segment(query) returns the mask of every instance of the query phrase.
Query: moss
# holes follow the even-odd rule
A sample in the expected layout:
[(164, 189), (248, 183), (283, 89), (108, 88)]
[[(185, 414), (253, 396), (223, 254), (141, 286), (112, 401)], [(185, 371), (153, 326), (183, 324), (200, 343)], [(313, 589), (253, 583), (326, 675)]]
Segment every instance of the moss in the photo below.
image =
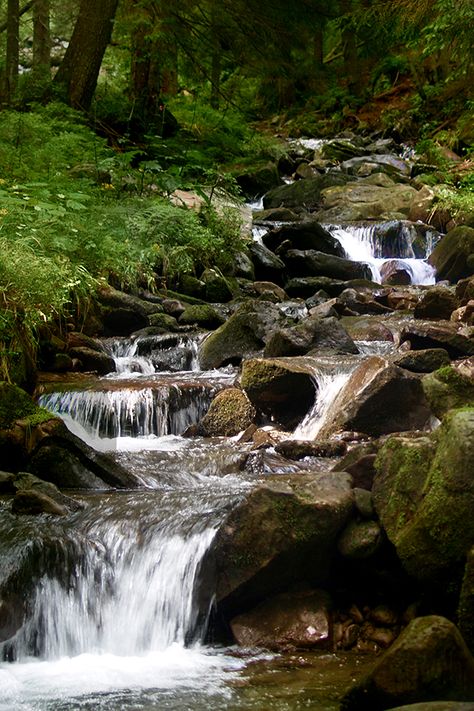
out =
[(0, 429), (9, 429), (15, 421), (21, 419), (36, 415), (38, 410), (36, 405), (27, 393), (17, 386), (0, 380)]

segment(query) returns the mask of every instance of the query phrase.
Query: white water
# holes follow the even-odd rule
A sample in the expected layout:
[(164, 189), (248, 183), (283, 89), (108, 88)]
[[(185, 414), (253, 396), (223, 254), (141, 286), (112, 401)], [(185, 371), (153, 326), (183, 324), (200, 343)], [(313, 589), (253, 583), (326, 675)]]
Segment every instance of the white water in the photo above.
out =
[(158, 384), (152, 388), (148, 387), (137, 389), (119, 389), (88, 391), (87, 390), (49, 393), (40, 397), (39, 404), (52, 412), (62, 416), (66, 415), (73, 419), (92, 439), (133, 437), (148, 438), (153, 436), (160, 437), (171, 434), (182, 434), (190, 425), (199, 421), (207, 410), (216, 391), (215, 387), (201, 384), (181, 388), (179, 383)]
[[(226, 489), (224, 501), (232, 496), (232, 487), (213, 481), (193, 486), (191, 507), (184, 496), (163, 492), (147, 493), (144, 500), (140, 494), (106, 495), (92, 499), (83, 513), (78, 513), (69, 530), (61, 530), (55, 554), (58, 576), (47, 573), (38, 581), (30, 615), (15, 637), (6, 644), (14, 653), (17, 663), (0, 663), (0, 710), (44, 711), (49, 710), (142, 708), (143, 695), (151, 690), (159, 695), (168, 690), (174, 695), (185, 689), (205, 695), (227, 694), (224, 684), (246, 663), (202, 646), (212, 599), (212, 584), (207, 591), (199, 584), (202, 560), (212, 541), (225, 509), (222, 504), (222, 490)], [(58, 531), (50, 521), (52, 541)], [(159, 702), (149, 708), (162, 708)]]
[[(435, 284), (435, 270), (423, 259), (414, 258), (410, 234), (403, 234), (404, 253), (398, 256), (389, 258), (381, 255), (376, 240), (376, 225), (372, 226), (350, 226), (344, 227), (326, 226), (340, 243), (349, 259), (368, 264), (372, 272), (372, 279), (380, 284), (382, 280), (380, 270), (384, 263), (393, 259), (402, 261), (404, 267), (410, 275), (412, 284), (425, 285)], [(408, 231), (408, 227), (403, 226), (402, 230)], [(429, 241), (427, 251), (430, 251)]]
[(125, 378), (151, 375), (158, 371), (167, 371), (170, 365), (175, 365), (172, 370), (197, 372), (200, 368), (198, 354), (199, 344), (203, 336), (195, 336), (172, 334), (165, 334), (160, 336), (146, 336), (133, 339), (125, 338), (115, 338), (106, 340), (106, 345), (115, 362), (117, 372), (109, 374), (111, 378)]
[(331, 373), (327, 373), (316, 370), (313, 377), (316, 389), (316, 396), (314, 404), (302, 421), (297, 427), (292, 435), (292, 439), (301, 440), (315, 440), (325, 423), (333, 402), (348, 380), (353, 369)]

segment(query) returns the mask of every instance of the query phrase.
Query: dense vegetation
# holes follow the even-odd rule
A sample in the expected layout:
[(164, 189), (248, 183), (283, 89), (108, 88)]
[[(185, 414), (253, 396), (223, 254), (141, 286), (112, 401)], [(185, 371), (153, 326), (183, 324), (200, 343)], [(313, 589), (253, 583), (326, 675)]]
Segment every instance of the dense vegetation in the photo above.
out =
[[(252, 0), (185, 0), (176, 7), (158, 0), (83, 0), (79, 3), (38, 0), (21, 5), (17, 0), (3, 0), (1, 33), (0, 212), (0, 344), (3, 377), (14, 377), (13, 362), (20, 349), (33, 351), (39, 330), (47, 323), (59, 328), (68, 317), (79, 323), (98, 285), (106, 281), (122, 288), (174, 286), (177, 276), (211, 266), (225, 270), (242, 240), (235, 212), (215, 210), (216, 198), (239, 199), (233, 174), (280, 156), (281, 144), (264, 136), (270, 133), (328, 135), (349, 127), (358, 131), (382, 130), (415, 142), (436, 171), (436, 181), (447, 183), (439, 198), (463, 209), (473, 204), (474, 175), (469, 162), (474, 139), (473, 44), (474, 9), (470, 0), (438, 0), (434, 3), (396, 0), (388, 7), (379, 0), (354, 0), (257, 3)], [(177, 188), (197, 190), (204, 204), (199, 214), (169, 201)], [(457, 151), (465, 160), (464, 171), (451, 172), (446, 149)]]

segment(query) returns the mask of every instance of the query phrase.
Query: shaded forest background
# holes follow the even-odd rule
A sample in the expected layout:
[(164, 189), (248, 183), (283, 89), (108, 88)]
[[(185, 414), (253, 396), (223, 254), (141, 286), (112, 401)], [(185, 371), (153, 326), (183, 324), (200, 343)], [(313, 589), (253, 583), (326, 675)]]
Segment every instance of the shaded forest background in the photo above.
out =
[[(380, 133), (413, 143), (437, 171), (435, 181), (448, 185), (440, 200), (473, 202), (474, 179), (471, 158), (474, 141), (474, 6), (470, 0), (338, 0), (301, 0), (291, 3), (281, 0), (183, 0), (179, 4), (149, 0), (28, 0), (0, 0), (0, 377), (27, 383), (28, 362), (33, 363), (46, 328), (59, 333), (72, 320), (77, 328), (85, 321), (95, 292), (105, 283), (126, 289), (174, 287), (181, 274), (195, 274), (208, 266), (224, 270), (243, 244), (237, 211), (215, 209), (216, 198), (240, 201), (235, 174), (281, 158), (287, 145), (274, 136), (331, 136), (343, 130)], [(195, 190), (204, 204), (199, 215), (169, 201), (177, 189)], [(462, 177), (449, 171), (449, 156), (455, 150), (465, 163)]]

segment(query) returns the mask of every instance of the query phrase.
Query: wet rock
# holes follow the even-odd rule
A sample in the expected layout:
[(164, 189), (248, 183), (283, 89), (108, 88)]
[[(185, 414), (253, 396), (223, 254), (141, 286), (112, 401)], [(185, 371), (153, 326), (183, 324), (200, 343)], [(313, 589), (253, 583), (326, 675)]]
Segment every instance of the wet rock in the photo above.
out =
[[(288, 250), (285, 255), (285, 261), (288, 272), (292, 277), (325, 276), (335, 279), (345, 280), (362, 279), (371, 279), (371, 271), (368, 265), (344, 258), (326, 254), (315, 250)], [(291, 295), (287, 288), (285, 285), (285, 290)]]
[(452, 312), (457, 308), (458, 302), (454, 290), (444, 286), (437, 286), (424, 291), (415, 309), (414, 314), (415, 318), (426, 319), (435, 319), (439, 320), (444, 319), (449, 320)]
[(239, 277), (253, 281), (255, 278), (255, 271), (253, 263), (248, 250), (236, 252), (233, 256), (233, 263), (229, 271), (230, 274), (234, 277)]
[(94, 372), (100, 375), (104, 375), (116, 371), (116, 367), (114, 359), (109, 355), (103, 352), (85, 347), (76, 347), (74, 348), (70, 348), (69, 353), (70, 359), (78, 359), (81, 364), (80, 370), (87, 372)]
[(390, 313), (392, 310), (374, 299), (371, 292), (365, 293), (363, 291), (350, 288), (347, 288), (340, 294), (339, 301), (349, 310), (354, 314), (358, 314), (362, 315), (367, 314), (383, 314)]
[[(41, 497), (47, 497), (43, 501), (45, 506), (49, 506), (48, 501), (52, 501), (64, 510), (64, 513), (77, 511), (84, 508), (83, 504), (64, 494), (52, 483), (41, 479), (28, 472), (21, 472), (15, 475), (14, 488), (17, 493), (13, 502), (12, 509), (14, 512), (18, 512), (26, 513), (26, 510), (20, 511), (22, 507), (26, 509), (30, 501), (32, 509), (38, 508), (42, 507), (42, 501)], [(38, 496), (36, 505), (33, 494), (39, 495)], [(27, 492), (28, 496), (23, 497), (18, 495)], [(45, 507), (44, 512), (51, 513), (55, 513), (54, 510), (47, 511)], [(33, 509), (30, 513), (35, 513)], [(60, 513), (56, 515), (64, 515)], [(51, 509), (55, 508), (50, 506)]]
[(213, 553), (216, 570), (216, 592), (218, 604), (225, 615), (233, 616), (273, 594), (304, 580), (317, 587), (327, 579), (333, 557), (337, 535), (344, 525), (352, 509), (353, 503), (350, 477), (344, 473), (300, 473), (290, 477), (276, 476), (266, 478), (265, 482), (251, 491), (246, 497), (227, 517), (219, 529), (213, 544)]
[(424, 377), (422, 381), (423, 389), (431, 409), (440, 420), (450, 409), (467, 406), (474, 406), (474, 377), (468, 373), (463, 372), (462, 365), (454, 364), (445, 366)]
[(338, 552), (345, 558), (352, 560), (364, 560), (371, 557), (377, 553), (380, 549), (384, 540), (382, 531), (379, 525), (376, 521), (351, 521), (342, 532), (338, 540)]
[(453, 359), (467, 356), (474, 355), (474, 340), (458, 332), (456, 326), (450, 323), (440, 324), (418, 322), (414, 322), (402, 327), (400, 334), (400, 344), (408, 341), (412, 349), (416, 350), (432, 348), (444, 348)]
[(317, 176), (303, 180), (299, 180), (291, 184), (286, 184), (270, 191), (263, 197), (263, 205), (265, 209), (280, 207), (293, 208), (301, 208), (302, 205), (307, 209), (318, 207), (321, 202), (321, 194), (323, 190), (331, 186), (344, 185), (348, 182), (354, 179), (341, 173), (325, 173), (327, 174)]
[(381, 281), (382, 284), (395, 285), (408, 285), (412, 283), (412, 278), (411, 273), (406, 263), (401, 259), (391, 259), (385, 262), (384, 262), (380, 269)]
[(267, 232), (263, 239), (265, 246), (275, 252), (284, 242), (289, 241), (290, 249), (303, 250), (314, 250), (340, 257), (345, 257), (345, 253), (339, 241), (318, 222), (313, 220), (307, 220), (292, 224), (284, 225)]
[(298, 277), (288, 280), (285, 285), (285, 290), (292, 298), (303, 298), (308, 299), (318, 292), (323, 291), (331, 298), (338, 297), (346, 288), (362, 289), (366, 288), (370, 290), (375, 289), (380, 289), (380, 285), (364, 279), (360, 279), (345, 281), (323, 276), (313, 277)]
[(394, 364), (409, 371), (417, 373), (428, 373), (443, 367), (450, 365), (450, 358), (448, 352), (442, 348), (432, 348), (421, 350), (409, 350), (398, 355), (393, 360)]
[(245, 393), (241, 390), (237, 388), (229, 388), (218, 393), (212, 402), (208, 411), (200, 423), (200, 430), (204, 436), (233, 436), (244, 430), (252, 424), (256, 414), (255, 410)]
[(423, 428), (429, 419), (430, 413), (419, 379), (400, 368), (391, 364), (385, 359), (378, 356), (371, 356), (356, 368), (336, 398), (331, 408), (331, 414), (321, 432), (323, 437), (340, 430), (353, 430), (377, 436), (393, 432)]
[(195, 325), (204, 328), (214, 329), (220, 326), (225, 320), (212, 306), (205, 304), (201, 305), (189, 305), (179, 317), (179, 323), (186, 325)]
[(437, 276), (438, 280), (446, 279), (452, 283), (456, 282), (460, 279), (468, 277), (474, 274), (474, 227), (458, 226), (446, 234), (435, 247), (428, 260), (430, 264), (436, 268)]
[(16, 514), (31, 515), (35, 515), (45, 513), (59, 516), (63, 516), (67, 514), (67, 509), (63, 506), (55, 501), (45, 494), (38, 491), (26, 489), (18, 492), (15, 496), (12, 503), (12, 512)]
[(347, 449), (347, 445), (345, 442), (328, 440), (325, 441), (321, 440), (312, 441), (291, 439), (287, 439), (274, 446), (277, 452), (290, 459), (302, 459), (306, 457), (334, 457), (344, 455)]
[(254, 266), (256, 279), (263, 281), (271, 281), (278, 284), (283, 284), (283, 275), (285, 268), (284, 262), (275, 254), (269, 249), (263, 245), (254, 242), (249, 247), (249, 249)]
[(332, 352), (340, 354), (358, 354), (358, 348), (336, 318), (332, 317), (322, 318), (317, 315), (312, 315), (293, 327), (281, 328), (275, 331), (267, 341), (264, 351), (265, 357), (295, 356), (304, 355), (311, 350), (317, 349), (318, 353), (325, 352)]
[(305, 415), (313, 404), (315, 396), (315, 389), (309, 364), (304, 359), (298, 358), (284, 359), (251, 359), (244, 361), (242, 367), (241, 386), (245, 391), (253, 404), (258, 410), (285, 427), (294, 427)]
[(440, 585), (442, 590), (446, 588), (447, 580), (456, 580), (462, 573), (465, 557), (474, 544), (474, 531), (470, 513), (474, 504), (474, 483), (472, 477), (472, 463), (474, 455), (474, 409), (451, 411), (433, 436), (417, 438), (393, 437), (380, 449), (376, 464), (377, 472), (373, 487), (374, 504), (382, 525), (406, 571), (416, 579)]
[(142, 485), (141, 480), (124, 468), (109, 455), (95, 450), (70, 432), (61, 421), (57, 421), (55, 428), (49, 435), (41, 440), (31, 456), (29, 467), (32, 472), (42, 479), (53, 483), (60, 488), (81, 488), (104, 489), (111, 487), (122, 488), (136, 488)]
[(201, 366), (204, 370), (220, 367), (230, 363), (235, 364), (240, 362), (244, 357), (248, 357), (262, 351), (273, 330), (285, 322), (285, 318), (274, 304), (264, 301), (254, 300), (245, 303), (237, 309), (233, 315), (201, 344), (199, 355)]
[(295, 593), (284, 593), (266, 600), (250, 611), (234, 618), (231, 622), (231, 630), (238, 644), (248, 648), (258, 647), (278, 651), (289, 651), (298, 649), (331, 648), (331, 600), (327, 593), (318, 590)]
[(66, 345), (68, 350), (78, 348), (85, 348), (103, 353), (107, 352), (102, 342), (83, 333), (71, 331), (68, 335)]
[[(179, 330), (179, 325), (175, 317), (167, 313), (154, 313), (149, 318), (149, 325), (156, 329), (160, 329), (161, 332), (175, 332)], [(184, 312), (180, 310), (180, 314)]]
[(362, 709), (369, 711), (376, 711), (392, 708), (396, 705), (440, 699), (457, 700), (474, 699), (474, 660), (470, 654), (457, 628), (447, 619), (433, 615), (413, 620), (379, 661), (375, 665), (372, 671), (345, 694), (341, 704), (342, 711), (358, 711)]

